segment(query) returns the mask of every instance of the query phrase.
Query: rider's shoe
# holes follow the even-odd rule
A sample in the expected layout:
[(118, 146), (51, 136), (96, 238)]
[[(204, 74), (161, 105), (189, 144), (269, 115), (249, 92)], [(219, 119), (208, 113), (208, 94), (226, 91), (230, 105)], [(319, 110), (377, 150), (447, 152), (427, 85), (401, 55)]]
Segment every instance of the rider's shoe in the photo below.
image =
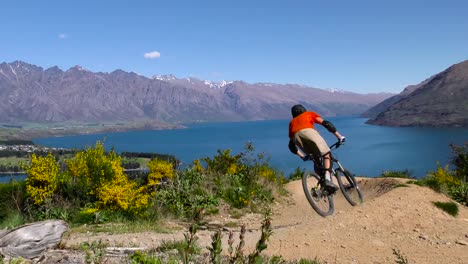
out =
[(338, 190), (339, 188), (338, 186), (331, 181), (329, 180), (325, 180), (325, 182), (324, 187), (330, 191), (334, 192)]

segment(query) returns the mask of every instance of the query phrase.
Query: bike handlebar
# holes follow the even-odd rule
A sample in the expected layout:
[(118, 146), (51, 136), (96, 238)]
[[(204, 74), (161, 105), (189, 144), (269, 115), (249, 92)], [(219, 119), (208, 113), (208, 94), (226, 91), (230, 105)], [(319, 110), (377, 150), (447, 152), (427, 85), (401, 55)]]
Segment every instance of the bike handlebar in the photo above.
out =
[(331, 149), (336, 149), (338, 148), (346, 142), (343, 141), (338, 141), (335, 143), (328, 147)]

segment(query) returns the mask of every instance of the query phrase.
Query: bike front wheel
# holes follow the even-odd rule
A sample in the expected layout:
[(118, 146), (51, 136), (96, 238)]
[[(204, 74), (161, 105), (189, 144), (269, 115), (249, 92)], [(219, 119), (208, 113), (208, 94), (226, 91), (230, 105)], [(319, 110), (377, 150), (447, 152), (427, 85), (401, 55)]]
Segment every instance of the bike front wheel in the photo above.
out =
[(363, 195), (361, 190), (355, 178), (350, 171), (346, 170), (342, 171), (343, 170), (339, 169), (337, 170), (336, 171), (336, 175), (339, 186), (344, 196), (349, 203), (354, 206), (363, 203)]
[(331, 215), (334, 211), (334, 206), (333, 195), (328, 192), (328, 191), (321, 187), (320, 182), (320, 177), (316, 174), (312, 172), (304, 172), (302, 179), (302, 184), (305, 195), (308, 201), (314, 210), (320, 215), (324, 217)]

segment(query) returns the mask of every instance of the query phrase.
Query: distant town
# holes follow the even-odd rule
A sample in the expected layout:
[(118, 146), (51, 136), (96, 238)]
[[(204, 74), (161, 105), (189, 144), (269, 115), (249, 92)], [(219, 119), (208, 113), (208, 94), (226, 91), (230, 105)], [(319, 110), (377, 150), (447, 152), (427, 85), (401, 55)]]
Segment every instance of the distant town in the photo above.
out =
[(0, 151), (5, 151), (22, 152), (26, 152), (30, 153), (37, 152), (52, 152), (68, 150), (64, 148), (52, 148), (36, 145), (0, 145)]

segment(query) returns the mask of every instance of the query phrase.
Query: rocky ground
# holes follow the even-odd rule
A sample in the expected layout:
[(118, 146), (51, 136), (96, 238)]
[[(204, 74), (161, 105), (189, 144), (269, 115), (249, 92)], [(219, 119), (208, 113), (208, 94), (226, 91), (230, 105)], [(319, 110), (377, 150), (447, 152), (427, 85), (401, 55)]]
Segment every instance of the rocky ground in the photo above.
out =
[[(420, 187), (412, 184), (407, 187), (392, 188), (396, 184), (404, 179), (359, 179), (365, 195), (365, 201), (362, 205), (351, 207), (340, 193), (335, 196), (336, 209), (334, 215), (323, 219), (313, 211), (305, 198), (300, 181), (291, 182), (286, 187), (290, 194), (287, 199), (274, 205), (272, 220), (273, 231), (264, 254), (271, 256), (281, 256), (286, 260), (299, 260), (300, 258), (317, 259), (323, 263), (396, 263), (397, 258), (393, 250), (399, 251), (411, 263), (468, 263), (468, 208), (461, 206), (458, 216), (454, 217), (435, 207), (431, 202), (440, 201), (450, 201), (447, 197), (424, 187)], [(183, 240), (186, 228), (169, 234), (148, 232), (131, 234), (94, 234), (70, 233), (65, 235), (61, 245), (64, 250), (49, 252), (47, 257), (42, 259), (41, 263), (76, 263), (83, 262), (84, 258), (70, 249), (79, 247), (80, 243), (101, 240), (111, 246), (133, 248), (155, 248), (164, 241)], [(260, 236), (261, 215), (249, 214), (240, 219), (234, 219), (224, 213), (209, 220), (211, 229), (201, 230), (197, 233), (201, 247), (205, 248), (211, 244), (211, 236), (217, 228), (237, 222), (237, 227), (225, 227), (223, 233), (223, 243), (226, 254), (228, 230), (234, 231), (237, 244), (241, 224), (245, 224), (248, 230), (245, 237), (247, 254), (252, 252)], [(108, 258), (107, 263), (117, 263), (123, 259)]]

